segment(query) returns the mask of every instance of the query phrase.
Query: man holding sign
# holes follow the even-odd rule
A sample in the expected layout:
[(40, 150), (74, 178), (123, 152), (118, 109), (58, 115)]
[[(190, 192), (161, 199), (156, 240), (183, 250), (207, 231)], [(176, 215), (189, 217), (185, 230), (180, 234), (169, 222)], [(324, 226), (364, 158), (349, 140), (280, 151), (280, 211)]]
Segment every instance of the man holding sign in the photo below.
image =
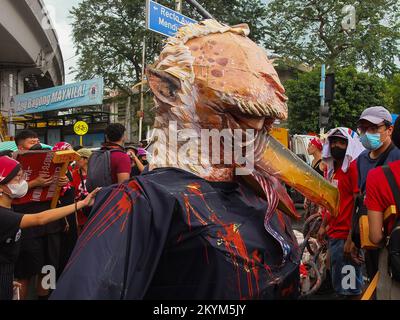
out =
[[(20, 154), (17, 156), (25, 172), (29, 187), (28, 193), (24, 198), (13, 201), (13, 207), (14, 211), (24, 214), (28, 213), (32, 214), (51, 209), (51, 200), (55, 195), (55, 189), (59, 186), (65, 186), (68, 182), (66, 178), (60, 178), (59, 170), (62, 164), (54, 165), (53, 160), (54, 153), (48, 151), (42, 150), (36, 133), (30, 130), (23, 130), (16, 137), (16, 143)], [(37, 275), (41, 274), (43, 266), (50, 265), (57, 269), (59, 264), (60, 248), (60, 234), (65, 228), (65, 220), (60, 220), (51, 223), (45, 226), (39, 226), (25, 229), (22, 235), (21, 248), (20, 254), (15, 267), (15, 275), (21, 284), (21, 300), (26, 298), (30, 280)], [(38, 280), (37, 294), (40, 299), (46, 299), (48, 295), (48, 290), (43, 289), (41, 285), (41, 280), (43, 275), (41, 275)], [(37, 150), (35, 152), (23, 153), (31, 150)], [(54, 181), (58, 177), (58, 181)]]

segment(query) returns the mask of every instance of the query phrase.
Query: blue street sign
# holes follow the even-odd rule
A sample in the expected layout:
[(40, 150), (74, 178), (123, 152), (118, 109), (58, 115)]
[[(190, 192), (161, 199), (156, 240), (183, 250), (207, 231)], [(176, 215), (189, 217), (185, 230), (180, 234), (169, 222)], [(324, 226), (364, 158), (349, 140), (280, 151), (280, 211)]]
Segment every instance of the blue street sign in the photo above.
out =
[(169, 37), (175, 35), (180, 27), (187, 24), (194, 23), (198, 22), (185, 16), (175, 11), (157, 3), (153, 1), (149, 0), (146, 3), (146, 24), (148, 29), (166, 36)]

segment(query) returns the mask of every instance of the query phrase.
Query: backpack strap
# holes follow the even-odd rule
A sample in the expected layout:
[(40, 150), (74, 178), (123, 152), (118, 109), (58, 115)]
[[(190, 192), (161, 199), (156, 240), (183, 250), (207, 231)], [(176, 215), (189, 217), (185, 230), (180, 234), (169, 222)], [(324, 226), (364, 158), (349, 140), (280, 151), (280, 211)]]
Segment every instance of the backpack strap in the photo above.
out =
[[(385, 164), (386, 161), (389, 155), (394, 148), (395, 147), (393, 143), (392, 142), (389, 146), (379, 158), (374, 167), (375, 168), (379, 167)], [(366, 182), (366, 178), (365, 181), (362, 186), (361, 184), (359, 187), (360, 187), (360, 191), (361, 193), (365, 193)], [(358, 177), (361, 177), (361, 169), (360, 162), (357, 160)]]
[[(392, 234), (394, 230), (398, 228), (399, 217), (400, 201), (400, 194), (399, 187), (396, 182), (393, 172), (390, 167), (387, 165), (382, 167), (383, 170), (388, 182), (395, 200), (396, 208), (396, 213), (393, 228), (391, 231)], [(392, 270), (391, 269), (392, 259), (392, 256), (390, 250), (390, 242), (391, 234), (387, 236), (387, 238), (386, 245), (389, 251), (387, 262), (388, 268), (388, 270)], [(389, 271), (389, 273), (392, 278), (392, 273)]]
[(124, 148), (120, 145), (115, 143), (107, 142), (109, 143), (103, 144), (101, 150), (114, 151), (118, 151), (125, 152)]
[[(356, 159), (357, 168), (358, 176), (358, 181), (360, 181), (361, 173), (361, 165), (359, 159)], [(359, 188), (359, 192), (362, 193), (362, 187), (364, 187), (360, 185), (358, 186)]]
[(394, 148), (394, 144), (392, 142), (390, 145), (381, 156), (375, 166), (375, 168), (380, 166), (384, 165), (390, 153)]
[(400, 211), (400, 195), (399, 186), (398, 186), (393, 173), (391, 169), (388, 165), (386, 165), (382, 167), (384, 173), (386, 177), (392, 192), (393, 196), (394, 197), (397, 211), (396, 218), (396, 222), (398, 219), (398, 218)]
[(66, 173), (66, 175), (71, 183), (73, 180), (73, 178), (71, 172), (68, 170)]
[(118, 152), (127, 153), (125, 151), (120, 149), (115, 148), (111, 148), (106, 150), (111, 152), (110, 153), (114, 152)]

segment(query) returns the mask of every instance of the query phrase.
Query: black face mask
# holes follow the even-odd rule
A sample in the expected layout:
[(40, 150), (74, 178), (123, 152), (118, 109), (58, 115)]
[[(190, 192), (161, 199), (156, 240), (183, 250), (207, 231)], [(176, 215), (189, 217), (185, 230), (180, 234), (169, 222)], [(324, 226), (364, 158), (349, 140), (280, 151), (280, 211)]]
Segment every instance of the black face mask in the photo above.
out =
[(38, 144), (36, 144), (30, 148), (30, 151), (41, 150), (43, 150), (43, 148), (39, 142)]
[(343, 149), (339, 147), (332, 147), (331, 150), (331, 154), (334, 159), (339, 161), (344, 159), (346, 153), (346, 149)]
[(148, 161), (147, 160), (143, 160), (141, 161), (144, 166), (148, 165)]

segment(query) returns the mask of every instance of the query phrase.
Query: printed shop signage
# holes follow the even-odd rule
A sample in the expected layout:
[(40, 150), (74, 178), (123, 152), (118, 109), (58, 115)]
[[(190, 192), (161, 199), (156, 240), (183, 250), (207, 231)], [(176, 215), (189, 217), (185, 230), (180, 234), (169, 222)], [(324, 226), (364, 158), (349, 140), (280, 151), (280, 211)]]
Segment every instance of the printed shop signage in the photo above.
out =
[(12, 108), (16, 116), (35, 113), (39, 113), (56, 110), (80, 107), (85, 106), (99, 105), (103, 103), (104, 78), (97, 78), (76, 83), (31, 92), (15, 96)]

